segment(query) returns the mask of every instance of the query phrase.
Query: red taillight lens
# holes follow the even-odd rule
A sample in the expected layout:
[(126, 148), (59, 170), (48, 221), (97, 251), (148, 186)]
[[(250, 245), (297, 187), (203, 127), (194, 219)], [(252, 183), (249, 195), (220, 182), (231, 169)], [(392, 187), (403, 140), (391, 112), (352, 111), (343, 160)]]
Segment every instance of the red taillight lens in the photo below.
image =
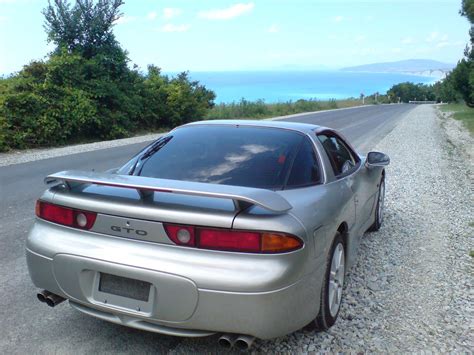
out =
[(173, 225), (169, 224), (165, 224), (164, 226), (168, 236), (172, 241), (179, 245), (195, 246), (195, 236), (194, 227), (188, 226)]
[(280, 233), (245, 231), (211, 228), (205, 228), (190, 226), (167, 224), (163, 224), (169, 238), (176, 244), (179, 245), (204, 249), (241, 252), (258, 253), (283, 253), (299, 249), (303, 246), (303, 242), (298, 238), (294, 236)]
[(260, 252), (260, 233), (213, 229), (198, 229), (198, 233), (199, 237), (198, 242), (198, 248), (229, 251), (252, 252)]
[(73, 209), (41, 201), (37, 201), (35, 211), (37, 216), (42, 219), (48, 220), (48, 221), (68, 226), (87, 230), (91, 229), (96, 219), (97, 213)]

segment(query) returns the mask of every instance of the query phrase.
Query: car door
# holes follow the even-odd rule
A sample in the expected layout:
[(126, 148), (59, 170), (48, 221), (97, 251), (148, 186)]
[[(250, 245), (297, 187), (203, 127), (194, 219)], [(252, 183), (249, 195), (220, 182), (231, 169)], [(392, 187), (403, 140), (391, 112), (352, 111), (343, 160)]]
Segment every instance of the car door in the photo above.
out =
[(371, 214), (372, 206), (370, 202), (371, 189), (364, 175), (368, 173), (360, 157), (356, 154), (348, 142), (334, 131), (328, 130), (318, 133), (317, 136), (325, 150), (328, 156), (335, 175), (338, 180), (346, 180), (354, 195), (355, 213), (355, 222), (354, 229), (358, 238), (364, 232), (359, 230), (365, 225)]

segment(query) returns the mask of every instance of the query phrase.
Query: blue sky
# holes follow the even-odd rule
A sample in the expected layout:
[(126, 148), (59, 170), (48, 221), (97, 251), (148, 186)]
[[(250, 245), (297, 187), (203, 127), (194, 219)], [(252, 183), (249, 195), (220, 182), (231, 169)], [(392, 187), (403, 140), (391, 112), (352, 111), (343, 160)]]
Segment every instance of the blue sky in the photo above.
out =
[[(259, 70), (264, 69), (310, 69), (333, 68), (384, 61), (423, 58), (455, 63), (463, 54), (463, 50), (468, 40), (469, 23), (458, 14), (462, 0), (368, 0), (364, 1), (334, 0), (257, 0), (251, 1), (205, 0), (126, 0), (122, 10), (124, 16), (116, 23), (115, 33), (122, 46), (128, 50), (131, 61), (144, 69), (149, 62), (155, 64), (167, 71)], [(5, 74), (20, 70), (22, 66), (31, 60), (43, 58), (52, 48), (46, 41), (41, 11), (48, 3), (44, 0), (0, 0), (0, 73)]]

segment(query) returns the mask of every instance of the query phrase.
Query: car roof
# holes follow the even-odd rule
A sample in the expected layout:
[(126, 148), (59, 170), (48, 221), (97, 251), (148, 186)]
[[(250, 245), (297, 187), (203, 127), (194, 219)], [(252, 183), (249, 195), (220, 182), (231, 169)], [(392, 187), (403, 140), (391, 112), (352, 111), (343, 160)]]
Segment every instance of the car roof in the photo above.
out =
[(277, 120), (206, 120), (202, 121), (192, 122), (183, 126), (206, 125), (224, 125), (247, 126), (264, 127), (285, 129), (297, 131), (304, 133), (309, 134), (315, 131), (319, 131), (326, 128), (317, 125), (304, 123), (294, 122), (281, 121)]

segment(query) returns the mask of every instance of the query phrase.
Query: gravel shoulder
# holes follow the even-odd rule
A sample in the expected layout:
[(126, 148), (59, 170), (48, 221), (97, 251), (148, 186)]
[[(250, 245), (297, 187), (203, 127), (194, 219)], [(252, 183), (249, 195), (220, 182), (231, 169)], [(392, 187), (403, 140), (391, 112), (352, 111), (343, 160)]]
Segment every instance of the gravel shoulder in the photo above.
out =
[[(473, 259), (468, 255), (473, 246), (473, 195), (471, 174), (473, 170), (472, 160), (467, 160), (466, 150), (473, 146), (472, 138), (465, 136), (462, 129), (446, 117), (438, 116), (435, 106), (422, 105), (411, 112), (374, 149), (389, 153), (392, 162), (387, 172), (387, 188), (385, 222), (380, 231), (366, 234), (361, 245), (358, 262), (350, 271), (340, 316), (335, 326), (325, 333), (317, 333), (303, 330), (271, 341), (256, 341), (253, 350), (257, 352), (383, 352), (410, 352), (423, 351), (446, 352), (456, 351), (470, 353), (474, 347), (473, 320)], [(219, 351), (209, 339), (195, 340), (185, 339), (172, 351), (178, 353)]]

